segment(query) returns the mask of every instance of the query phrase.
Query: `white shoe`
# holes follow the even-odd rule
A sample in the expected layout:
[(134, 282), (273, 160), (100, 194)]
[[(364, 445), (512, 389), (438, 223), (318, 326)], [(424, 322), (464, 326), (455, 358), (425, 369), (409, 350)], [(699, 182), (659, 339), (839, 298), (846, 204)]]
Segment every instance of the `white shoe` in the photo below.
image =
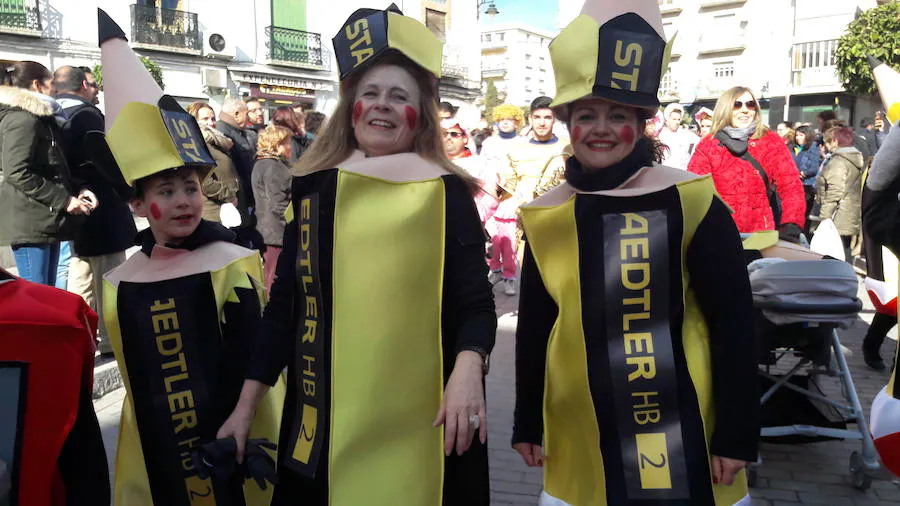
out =
[(488, 276), (488, 281), (492, 284), (490, 285), (495, 285), (501, 281), (503, 280), (502, 271), (497, 270), (499, 271), (491, 271)]
[(516, 285), (516, 279), (504, 279), (504, 293), (509, 296), (512, 296), (517, 294), (515, 283)]

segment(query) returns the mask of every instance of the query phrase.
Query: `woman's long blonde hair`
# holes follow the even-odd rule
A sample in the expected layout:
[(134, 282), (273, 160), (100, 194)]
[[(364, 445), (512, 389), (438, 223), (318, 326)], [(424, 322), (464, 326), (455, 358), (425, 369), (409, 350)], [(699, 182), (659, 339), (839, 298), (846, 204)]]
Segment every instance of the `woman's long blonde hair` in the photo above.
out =
[[(415, 134), (412, 151), (424, 159), (440, 166), (461, 179), (475, 192), (479, 187), (477, 181), (465, 171), (453, 164), (445, 154), (443, 139), (439, 122), (436, 86), (432, 81), (432, 76), (399, 52), (391, 52), (384, 56), (366, 72), (379, 65), (396, 65), (405, 69), (412, 75), (420, 90), (420, 99), (419, 128)], [(341, 84), (341, 96), (334, 112), (322, 127), (316, 139), (294, 166), (294, 175), (304, 175), (319, 170), (333, 168), (351, 156), (352, 152), (359, 147), (351, 123), (351, 111), (358, 84), (364, 74), (356, 76)]]
[(712, 125), (709, 135), (714, 137), (721, 129), (731, 126), (732, 114), (734, 110), (734, 102), (745, 93), (750, 94), (754, 101), (757, 103), (756, 114), (757, 127), (751, 137), (753, 139), (758, 139), (765, 135), (769, 130), (767, 126), (763, 123), (761, 115), (761, 106), (750, 89), (745, 87), (738, 86), (729, 89), (722, 93), (716, 103), (712, 119)]

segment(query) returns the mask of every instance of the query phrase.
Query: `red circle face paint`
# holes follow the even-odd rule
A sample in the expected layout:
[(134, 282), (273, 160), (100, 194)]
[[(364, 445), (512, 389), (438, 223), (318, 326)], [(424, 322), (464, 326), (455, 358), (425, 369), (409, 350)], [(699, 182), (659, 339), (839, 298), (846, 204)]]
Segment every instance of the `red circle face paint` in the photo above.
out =
[(571, 135), (571, 139), (573, 143), (578, 143), (582, 137), (582, 131), (580, 126), (575, 126), (572, 130)]
[(161, 217), (161, 213), (159, 208), (157, 204), (155, 203), (151, 203), (150, 207), (150, 211), (152, 216), (155, 220), (159, 220)]
[(415, 130), (417, 123), (418, 114), (416, 110), (410, 106), (405, 106), (405, 111), (406, 121), (408, 126), (411, 130)]
[(621, 141), (626, 144), (632, 144), (635, 139), (635, 131), (633, 127), (629, 125), (624, 125), (618, 133), (618, 135)]
[(354, 126), (358, 122), (362, 115), (363, 107), (362, 101), (357, 100), (355, 103), (353, 108), (352, 119)]

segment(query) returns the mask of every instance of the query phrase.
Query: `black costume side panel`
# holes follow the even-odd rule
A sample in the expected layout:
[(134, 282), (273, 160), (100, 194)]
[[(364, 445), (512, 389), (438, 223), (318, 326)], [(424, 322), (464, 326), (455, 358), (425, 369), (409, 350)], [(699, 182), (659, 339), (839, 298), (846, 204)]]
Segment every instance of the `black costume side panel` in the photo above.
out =
[[(444, 380), (445, 385), (453, 370), (458, 352), (465, 350), (477, 350), (489, 354), (494, 346), (497, 321), (492, 287), (487, 278), (487, 266), (483, 259), (485, 236), (478, 213), (468, 187), (457, 176), (445, 176), (446, 207), (445, 256), (442, 303), (442, 337)], [(480, 442), (477, 433), (468, 451), (461, 456), (453, 453), (445, 459), (443, 504), (447, 506), (488, 505), (490, 500), (490, 489), (487, 445)]]
[(542, 446), (543, 428), (543, 407), (547, 354), (547, 347), (553, 326), (558, 316), (558, 307), (548, 292), (542, 279), (529, 244), (526, 240), (521, 276), (518, 321), (516, 332), (516, 399), (512, 443), (526, 442)]
[(687, 253), (687, 268), (690, 275), (691, 288), (708, 325), (713, 382), (713, 403), (715, 407), (715, 428), (710, 443), (710, 454), (751, 462), (756, 462), (759, 437), (759, 396), (756, 364), (744, 358), (757, 355), (754, 329), (754, 315), (751, 289), (742, 253), (743, 249), (738, 231), (727, 208), (719, 198), (713, 198), (709, 211), (699, 225)]

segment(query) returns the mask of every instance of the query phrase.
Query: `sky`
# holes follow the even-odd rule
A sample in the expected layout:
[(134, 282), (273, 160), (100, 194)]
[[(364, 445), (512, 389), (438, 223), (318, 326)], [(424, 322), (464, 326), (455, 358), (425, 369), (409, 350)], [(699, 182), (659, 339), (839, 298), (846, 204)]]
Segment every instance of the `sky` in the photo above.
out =
[[(533, 27), (550, 31), (555, 31), (557, 27), (558, 9), (558, 0), (494, 0), (496, 6), (500, 13), (492, 20), (482, 13), (482, 20), (486, 28), (495, 24), (515, 23), (522, 23)], [(488, 3), (480, 7), (483, 13)]]

